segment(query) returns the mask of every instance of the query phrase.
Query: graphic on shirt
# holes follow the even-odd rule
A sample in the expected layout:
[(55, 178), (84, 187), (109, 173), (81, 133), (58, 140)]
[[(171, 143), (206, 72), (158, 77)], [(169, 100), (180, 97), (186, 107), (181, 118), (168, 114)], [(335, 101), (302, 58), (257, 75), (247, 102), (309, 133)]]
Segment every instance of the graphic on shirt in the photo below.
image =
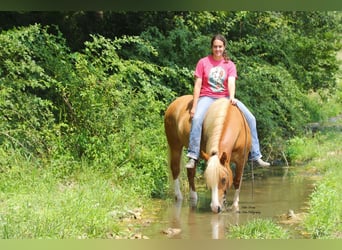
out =
[(209, 85), (212, 91), (217, 93), (218, 92), (223, 92), (224, 90), (224, 79), (226, 78), (226, 74), (223, 68), (219, 66), (211, 68), (211, 69), (209, 73), (208, 82), (209, 80)]

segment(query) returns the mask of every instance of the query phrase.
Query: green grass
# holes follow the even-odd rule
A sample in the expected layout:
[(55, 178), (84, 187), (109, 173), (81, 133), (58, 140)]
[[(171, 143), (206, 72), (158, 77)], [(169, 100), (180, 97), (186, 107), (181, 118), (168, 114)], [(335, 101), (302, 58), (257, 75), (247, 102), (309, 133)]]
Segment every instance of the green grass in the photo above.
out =
[(327, 238), (331, 239), (338, 238), (342, 239), (342, 201), (341, 197), (342, 191), (342, 153), (341, 149), (342, 133), (338, 131), (334, 132), (331, 131), (322, 133), (318, 137), (318, 142), (320, 145), (320, 157), (315, 158), (307, 167), (312, 171), (314, 170), (322, 174), (322, 179), (318, 181), (315, 190), (310, 197), (309, 208), (309, 212), (304, 221), (304, 227), (311, 238)]
[(244, 225), (238, 226), (232, 226), (229, 231), (227, 238), (238, 239), (289, 239), (289, 235), (287, 231), (273, 221), (269, 219), (256, 219)]
[(0, 239), (69, 239), (92, 238), (106, 238), (120, 234), (125, 229), (120, 226), (122, 218), (129, 215), (128, 211), (140, 206), (138, 196), (131, 189), (124, 189), (115, 183), (113, 176), (95, 171), (89, 166), (74, 174), (63, 178), (56, 176), (54, 168), (40, 167), (30, 160), (12, 156), (12, 160), (5, 167), (1, 161), (0, 190)]
[[(322, 177), (317, 183), (315, 190), (311, 195), (309, 203), (309, 211), (303, 222), (303, 227), (310, 238), (319, 239), (342, 239), (342, 180), (342, 149), (341, 145), (342, 137), (342, 80), (337, 83), (337, 90), (335, 95), (322, 104), (321, 110), (324, 120), (320, 122), (321, 127), (314, 137), (310, 137), (302, 139), (296, 138), (289, 143), (289, 152), (292, 152), (292, 160), (296, 162), (309, 161), (305, 164), (304, 171), (307, 173), (314, 173), (318, 174)], [(334, 119), (328, 119), (334, 116)]]
[(340, 166), (339, 168), (326, 174), (324, 179), (322, 181), (317, 187), (315, 191), (312, 195), (310, 201), (310, 206), (309, 213), (305, 219), (304, 223), (307, 231), (310, 234), (311, 238), (328, 239), (335, 239), (342, 238), (342, 200), (341, 202), (342, 185), (340, 184), (342, 179), (342, 171)]

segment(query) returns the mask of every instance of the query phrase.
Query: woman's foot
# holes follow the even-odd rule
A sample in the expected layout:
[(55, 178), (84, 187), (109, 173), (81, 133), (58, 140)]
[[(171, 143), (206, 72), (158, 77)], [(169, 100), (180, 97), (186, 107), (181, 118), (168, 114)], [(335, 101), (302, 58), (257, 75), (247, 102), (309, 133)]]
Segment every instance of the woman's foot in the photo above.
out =
[(190, 158), (188, 162), (185, 167), (188, 168), (194, 168), (195, 166), (196, 160), (191, 158)]
[(271, 165), (269, 162), (267, 162), (263, 161), (260, 157), (259, 159), (253, 161), (256, 163), (260, 166), (263, 167), (267, 167)]

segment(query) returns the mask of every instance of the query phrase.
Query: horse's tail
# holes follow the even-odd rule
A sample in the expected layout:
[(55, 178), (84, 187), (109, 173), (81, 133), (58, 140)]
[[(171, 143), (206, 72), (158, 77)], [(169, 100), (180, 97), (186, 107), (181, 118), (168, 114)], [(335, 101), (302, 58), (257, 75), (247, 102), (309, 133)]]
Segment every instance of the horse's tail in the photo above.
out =
[(204, 174), (206, 179), (206, 182), (209, 188), (211, 188), (215, 186), (217, 186), (219, 178), (220, 162), (220, 160), (217, 154), (213, 154), (209, 159), (207, 163), (207, 166)]

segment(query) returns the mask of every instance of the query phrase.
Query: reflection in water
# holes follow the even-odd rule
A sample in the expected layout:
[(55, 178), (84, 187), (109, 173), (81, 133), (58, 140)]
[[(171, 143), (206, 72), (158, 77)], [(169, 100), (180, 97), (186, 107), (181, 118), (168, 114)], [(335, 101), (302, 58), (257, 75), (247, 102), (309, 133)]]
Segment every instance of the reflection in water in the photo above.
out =
[[(309, 195), (312, 191), (313, 186), (313, 182), (307, 178), (292, 176), (291, 169), (285, 168), (271, 168), (254, 171), (254, 178), (250, 178), (247, 170), (245, 173), (240, 195), (240, 208), (239, 212), (233, 212), (228, 209), (219, 214), (212, 213), (210, 209), (210, 194), (209, 190), (199, 192), (199, 198), (197, 206), (193, 206), (186, 200), (182, 202), (166, 202), (156, 222), (144, 230), (144, 234), (152, 239), (224, 239), (229, 230), (229, 226), (234, 225), (241, 225), (256, 218), (275, 218), (291, 209), (296, 212), (302, 212)], [(232, 201), (235, 190), (230, 190), (227, 195), (228, 207)], [(168, 234), (163, 233), (166, 229), (170, 229)]]
[[(224, 220), (225, 215), (221, 213), (222, 214), (216, 214), (212, 213), (210, 209), (206, 212), (200, 211), (196, 208), (182, 204), (182, 202), (176, 202), (169, 210), (170, 212), (169, 223), (163, 227), (168, 227), (167, 233), (168, 231), (167, 237), (177, 239), (187, 239), (185, 238), (198, 239), (208, 238), (217, 239), (224, 238), (225, 223)], [(174, 231), (179, 233), (174, 234)], [(236, 213), (235, 216), (239, 216)]]

